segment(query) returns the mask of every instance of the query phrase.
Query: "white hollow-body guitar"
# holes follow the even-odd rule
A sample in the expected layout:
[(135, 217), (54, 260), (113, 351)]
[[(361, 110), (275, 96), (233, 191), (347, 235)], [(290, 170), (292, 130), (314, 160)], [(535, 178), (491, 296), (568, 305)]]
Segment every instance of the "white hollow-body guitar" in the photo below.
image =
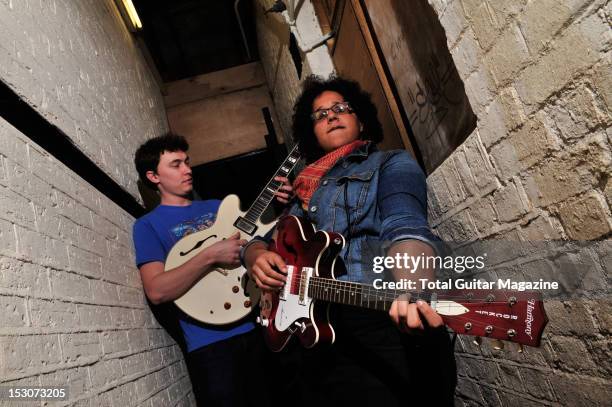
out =
[[(299, 154), (296, 145), (259, 195), (247, 212), (241, 211), (239, 198), (235, 195), (228, 195), (220, 204), (215, 223), (208, 229), (185, 236), (175, 244), (168, 255), (165, 265), (165, 272), (180, 266), (214, 243), (229, 237), (238, 231), (242, 238), (248, 239), (256, 234), (263, 235), (275, 226), (276, 220), (267, 224), (260, 223), (260, 217), (274, 198), (275, 194), (283, 184), (273, 179), (277, 176), (287, 177), (299, 160)], [(260, 294), (255, 284), (248, 276), (243, 266), (232, 269), (215, 268), (203, 277), (181, 297), (175, 300), (175, 304), (188, 315), (201, 322), (214, 325), (223, 325), (235, 322), (249, 314), (259, 301)]]

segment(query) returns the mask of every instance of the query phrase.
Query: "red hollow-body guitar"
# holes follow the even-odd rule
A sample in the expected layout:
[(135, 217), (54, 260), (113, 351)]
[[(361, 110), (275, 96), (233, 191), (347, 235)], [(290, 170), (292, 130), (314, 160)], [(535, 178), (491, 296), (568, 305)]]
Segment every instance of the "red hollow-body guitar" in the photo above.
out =
[[(329, 317), (329, 303), (339, 303), (384, 311), (388, 311), (393, 301), (408, 291), (376, 289), (370, 285), (337, 280), (336, 276), (343, 274), (344, 266), (338, 256), (346, 241), (341, 234), (316, 230), (307, 220), (293, 216), (281, 218), (277, 226), (278, 234), (270, 249), (281, 255), (288, 267), (287, 282), (280, 291), (262, 293), (258, 322), (263, 326), (266, 343), (272, 351), (281, 351), (293, 336), (297, 337), (303, 346), (309, 348), (319, 344), (332, 344), (335, 340), (335, 333)], [(540, 292), (517, 292), (497, 290), (442, 290), (410, 293), (410, 302), (420, 299), (427, 301), (442, 317), (446, 325), (457, 333), (514, 342), (522, 345), (539, 346), (541, 335), (548, 320), (545, 314)]]

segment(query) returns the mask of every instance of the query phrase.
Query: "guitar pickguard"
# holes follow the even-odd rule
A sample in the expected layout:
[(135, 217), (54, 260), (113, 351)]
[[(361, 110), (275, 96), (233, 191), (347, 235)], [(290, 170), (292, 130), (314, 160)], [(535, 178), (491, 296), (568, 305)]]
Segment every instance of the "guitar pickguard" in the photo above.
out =
[(312, 318), (311, 309), (312, 299), (306, 299), (304, 303), (300, 303), (299, 295), (292, 294), (288, 294), (284, 300), (280, 300), (279, 303), (275, 320), (274, 319), (275, 328), (280, 331), (284, 331), (291, 327), (296, 322), (303, 318)]

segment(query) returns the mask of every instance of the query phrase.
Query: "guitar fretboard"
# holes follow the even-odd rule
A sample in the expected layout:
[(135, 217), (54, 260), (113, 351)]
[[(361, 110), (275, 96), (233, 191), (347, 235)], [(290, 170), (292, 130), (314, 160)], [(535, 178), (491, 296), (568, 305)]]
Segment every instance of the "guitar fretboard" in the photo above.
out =
[(300, 156), (298, 149), (297, 143), (275, 173), (244, 216), (244, 218), (253, 223), (256, 223), (268, 206), (274, 197), (274, 194), (279, 190), (282, 185), (282, 183), (273, 179), (278, 176), (285, 177), (289, 175), (299, 160)]
[(308, 285), (308, 296), (314, 299), (343, 304), (384, 311), (388, 311), (395, 299), (404, 294), (410, 294), (410, 303), (420, 300), (430, 302), (432, 293), (411, 291), (396, 289), (378, 289), (370, 285), (359, 283), (336, 280), (318, 277), (310, 277)]

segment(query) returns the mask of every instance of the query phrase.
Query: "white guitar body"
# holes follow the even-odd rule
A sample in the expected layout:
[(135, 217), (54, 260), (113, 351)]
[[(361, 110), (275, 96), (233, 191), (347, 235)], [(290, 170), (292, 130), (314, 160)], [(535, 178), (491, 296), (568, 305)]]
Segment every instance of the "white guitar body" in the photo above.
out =
[[(259, 301), (260, 293), (255, 284), (248, 276), (244, 267), (238, 267), (233, 269), (215, 269), (205, 275), (187, 292), (181, 297), (175, 300), (175, 304), (184, 312), (190, 316), (204, 323), (216, 325), (224, 325), (238, 321), (249, 314)], [(165, 272), (180, 266), (205, 249), (215, 243), (229, 237), (240, 230), (234, 226), (234, 222), (246, 214), (240, 210), (240, 199), (235, 195), (229, 195), (221, 202), (214, 225), (205, 230), (188, 235), (175, 244), (168, 255), (165, 265)], [(273, 228), (276, 221), (266, 224), (256, 221), (256, 235), (263, 235)], [(241, 231), (241, 238), (248, 240), (252, 237)]]

